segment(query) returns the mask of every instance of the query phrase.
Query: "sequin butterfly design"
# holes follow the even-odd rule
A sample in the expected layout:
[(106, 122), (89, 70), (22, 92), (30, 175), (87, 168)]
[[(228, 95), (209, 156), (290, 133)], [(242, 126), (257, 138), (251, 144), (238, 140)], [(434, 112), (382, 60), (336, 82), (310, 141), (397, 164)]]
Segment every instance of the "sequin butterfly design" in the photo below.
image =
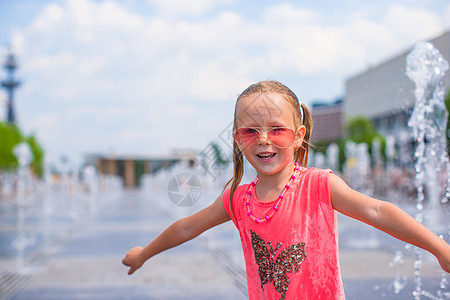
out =
[(264, 291), (264, 285), (268, 283), (273, 282), (275, 290), (281, 294), (280, 300), (285, 299), (289, 286), (289, 279), (287, 275), (289, 273), (295, 273), (299, 271), (302, 261), (306, 258), (305, 251), (305, 243), (299, 243), (289, 246), (281, 251), (281, 252), (275, 260), (275, 255), (282, 245), (282, 242), (278, 243), (274, 249), (271, 242), (266, 243), (259, 235), (250, 229), (252, 240), (252, 246), (254, 251), (256, 263), (259, 265), (258, 271), (261, 282), (261, 287)]

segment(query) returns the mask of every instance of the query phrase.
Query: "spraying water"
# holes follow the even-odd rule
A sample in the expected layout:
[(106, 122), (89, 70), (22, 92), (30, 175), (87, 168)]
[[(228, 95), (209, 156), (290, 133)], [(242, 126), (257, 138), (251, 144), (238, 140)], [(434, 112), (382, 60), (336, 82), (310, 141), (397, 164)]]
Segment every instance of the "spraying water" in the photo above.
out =
[[(415, 183), (417, 190), (417, 213), (416, 218), (419, 222), (423, 222), (434, 231), (444, 232), (449, 230), (448, 223), (437, 220), (438, 212), (441, 208), (441, 204), (448, 201), (449, 191), (450, 170), (449, 160), (446, 149), (446, 138), (445, 134), (448, 116), (444, 101), (444, 88), (442, 79), (449, 67), (447, 62), (436, 48), (431, 43), (419, 42), (406, 58), (406, 74), (415, 83), (415, 104), (407, 126), (412, 127), (414, 140), (417, 144), (414, 155), (415, 161)], [(420, 269), (422, 259), (420, 250), (416, 249), (415, 280), (416, 288), (413, 294), (416, 299), (420, 299), (421, 295), (429, 294), (422, 290), (421, 283)], [(424, 220), (424, 207), (426, 203), (428, 220)]]
[(27, 143), (21, 143), (14, 148), (14, 153), (19, 162), (19, 169), (17, 173), (16, 191), (17, 215), (17, 228), (18, 234), (16, 239), (13, 244), (13, 245), (16, 250), (17, 271), (22, 272), (27, 272), (29, 271), (25, 264), (25, 253), (26, 248), (33, 245), (35, 241), (33, 237), (29, 237), (26, 232), (25, 223), (27, 209), (33, 201), (33, 198), (30, 194), (29, 190), (32, 186), (31, 177), (28, 168), (32, 159), (32, 153)]

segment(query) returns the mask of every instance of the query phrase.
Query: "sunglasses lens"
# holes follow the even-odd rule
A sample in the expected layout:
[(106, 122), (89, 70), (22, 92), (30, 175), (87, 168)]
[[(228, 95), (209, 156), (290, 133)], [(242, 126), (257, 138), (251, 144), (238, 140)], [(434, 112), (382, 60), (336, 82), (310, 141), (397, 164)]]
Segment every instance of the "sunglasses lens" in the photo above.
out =
[(293, 130), (286, 128), (274, 128), (268, 132), (268, 137), (271, 142), (276, 146), (282, 148), (286, 148), (292, 145), (295, 139), (295, 134)]
[[(292, 145), (295, 139), (295, 134), (293, 130), (286, 128), (274, 128), (267, 132), (267, 135), (271, 143), (280, 148), (286, 148)], [(259, 138), (259, 134), (260, 134), (258, 130), (254, 128), (241, 128), (236, 131), (234, 136), (236, 141), (240, 146), (245, 148), (251, 146), (257, 142)]]
[(245, 148), (250, 146), (254, 144), (258, 141), (259, 135), (259, 134), (258, 130), (251, 128), (239, 128), (235, 133), (235, 139), (237, 143), (241, 146)]

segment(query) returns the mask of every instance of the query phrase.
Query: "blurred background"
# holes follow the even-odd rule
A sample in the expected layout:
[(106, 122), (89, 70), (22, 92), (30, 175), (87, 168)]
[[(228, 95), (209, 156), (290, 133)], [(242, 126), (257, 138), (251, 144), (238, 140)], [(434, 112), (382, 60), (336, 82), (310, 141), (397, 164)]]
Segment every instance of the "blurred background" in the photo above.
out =
[[(143, 244), (172, 221), (204, 207), (216, 198), (231, 175), (232, 122), (236, 98), (249, 84), (268, 79), (279, 80), (293, 90), (312, 112), (314, 127), (309, 165), (333, 170), (359, 191), (397, 204), (448, 240), (450, 232), (448, 176), (448, 114), (439, 113), (439, 131), (444, 141), (432, 186), (423, 183), (419, 164), (424, 154), (416, 154), (422, 139), (413, 134), (414, 124), (408, 123), (417, 103), (416, 84), (407, 77), (407, 56), (419, 41), (430, 41), (443, 57), (426, 58), (433, 62), (450, 61), (450, 3), (444, 0), (352, 1), (322, 1), (148, 0), (142, 1), (64, 0), (58, 1), (0, 0), (0, 268), (0, 290), (4, 299), (48, 299), (50, 295), (74, 299), (85, 297), (74, 292), (74, 287), (83, 287), (89, 298), (112, 299), (127, 298), (126, 293), (133, 295), (127, 278), (118, 276), (123, 270), (107, 269), (138, 241)], [(448, 279), (433, 259), (341, 215), (340, 232), (344, 283), (350, 300), (370, 289), (374, 298), (401, 299), (410, 298), (450, 299)], [(192, 253), (200, 249), (199, 266), (205, 255), (216, 261), (199, 269), (221, 268), (228, 277), (230, 286), (223, 286), (223, 299), (229, 299), (227, 293), (234, 289), (236, 298), (245, 297), (245, 277), (239, 238), (229, 225), (174, 253), (178, 265), (194, 259)], [(180, 298), (171, 294), (177, 267), (163, 269), (170, 262), (162, 258), (159, 272), (166, 274), (165, 289), (149, 270), (130, 285), (139, 288), (132, 298), (161, 299)], [(217, 283), (225, 279), (214, 273), (218, 282), (192, 289), (198, 282), (178, 282), (180, 296), (196, 299), (222, 295)], [(98, 286), (91, 286), (78, 270), (80, 254), (85, 262), (103, 256), (104, 274), (89, 269)], [(439, 91), (441, 102), (450, 107), (450, 75), (443, 70), (438, 80), (429, 86)], [(74, 268), (61, 272), (57, 293), (51, 285), (59, 280), (51, 272), (66, 264)], [(77, 241), (77, 234), (81, 227), (91, 233)], [(159, 291), (151, 297), (145, 288), (146, 284)], [(244, 181), (252, 180), (255, 174), (248, 168)], [(98, 287), (117, 287), (114, 295)], [(428, 195), (430, 190), (440, 190), (437, 197)], [(97, 246), (82, 250), (90, 242)], [(54, 264), (49, 263), (49, 257), (56, 257)]]

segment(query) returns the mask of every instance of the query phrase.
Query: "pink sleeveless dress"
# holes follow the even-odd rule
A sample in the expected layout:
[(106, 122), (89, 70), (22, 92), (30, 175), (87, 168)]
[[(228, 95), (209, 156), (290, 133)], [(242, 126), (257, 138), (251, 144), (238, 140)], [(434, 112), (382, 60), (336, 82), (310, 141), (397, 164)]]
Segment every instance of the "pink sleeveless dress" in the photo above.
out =
[[(282, 200), (270, 221), (257, 223), (247, 215), (247, 208), (245, 204), (249, 185), (238, 186), (233, 197), (233, 217), (229, 208), (230, 188), (223, 193), (223, 204), (239, 231), (245, 258), (249, 299), (327, 299), (345, 299), (344, 291), (341, 277), (338, 253), (338, 237), (336, 213), (332, 206), (329, 187), (329, 176), (330, 170), (300, 167), (299, 175), (290, 184), (291, 188), (286, 191)], [(254, 216), (263, 218), (270, 213), (277, 201), (261, 202), (253, 192), (249, 198), (250, 208)]]

